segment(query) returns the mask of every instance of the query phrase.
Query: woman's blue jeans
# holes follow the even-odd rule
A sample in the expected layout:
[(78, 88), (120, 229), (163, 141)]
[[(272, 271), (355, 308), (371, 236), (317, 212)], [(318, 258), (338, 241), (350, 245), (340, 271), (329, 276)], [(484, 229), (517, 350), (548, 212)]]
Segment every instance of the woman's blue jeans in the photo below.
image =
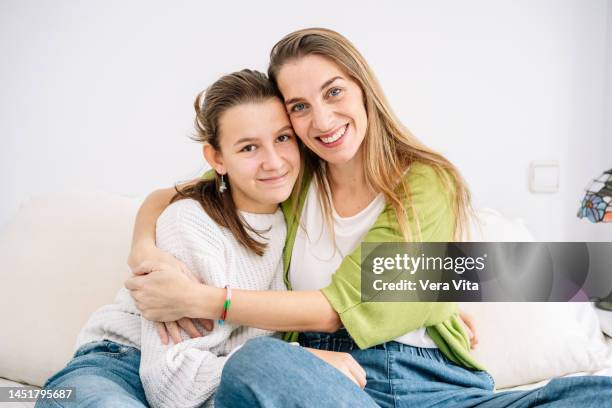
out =
[(144, 391), (139, 377), (140, 351), (135, 348), (105, 340), (86, 344), (79, 348), (70, 362), (60, 371), (48, 379), (44, 386), (45, 390), (72, 387), (76, 397), (74, 401), (64, 401), (48, 399), (39, 399), (35, 406), (36, 408), (59, 407), (113, 407), (140, 408), (148, 406)]
[(300, 343), (305, 347), (350, 353), (367, 372), (367, 385), (363, 391), (342, 373), (304, 349), (267, 337), (256, 338), (249, 341), (226, 362), (215, 402), (217, 408), (250, 406), (269, 407), (417, 407), (491, 407), (536, 407), (612, 407), (612, 377), (600, 376), (571, 377), (554, 379), (542, 388), (526, 391), (512, 391), (493, 393), (494, 385), (492, 377), (484, 371), (471, 371), (451, 362), (437, 349), (419, 348), (391, 342), (363, 350), (358, 349), (345, 330), (333, 334), (319, 333), (305, 333), (300, 336)]

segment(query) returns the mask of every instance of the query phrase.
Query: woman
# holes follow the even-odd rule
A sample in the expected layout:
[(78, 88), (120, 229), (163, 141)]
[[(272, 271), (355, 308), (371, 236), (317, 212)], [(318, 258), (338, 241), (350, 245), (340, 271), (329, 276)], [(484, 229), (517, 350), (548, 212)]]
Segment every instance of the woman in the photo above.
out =
[[(336, 370), (306, 352), (274, 339), (257, 339), (246, 344), (226, 365), (216, 400), (217, 406), (454, 406), (529, 406), (539, 401), (553, 401), (570, 406), (601, 406), (611, 398), (612, 378), (606, 377), (559, 379), (536, 391), (493, 394), (493, 379), (470, 354), (470, 341), (458, 318), (454, 303), (401, 303), (361, 302), (360, 289), (360, 242), (449, 241), (460, 238), (470, 212), (469, 192), (455, 168), (444, 158), (418, 142), (393, 115), (372, 72), (359, 52), (342, 35), (326, 29), (306, 29), (291, 33), (274, 46), (268, 74), (280, 90), (296, 134), (307, 147), (305, 179), (297, 187), (290, 202), (283, 205), (289, 229), (285, 251), (285, 282), (297, 292), (235, 292), (228, 321), (273, 330), (300, 331), (300, 345), (350, 354), (366, 372), (367, 379), (356, 369), (335, 366)], [(132, 278), (126, 282), (138, 307), (155, 320), (175, 320), (182, 317), (213, 318), (222, 312), (223, 290), (189, 282), (176, 267)], [(158, 192), (141, 211), (131, 262), (162, 256), (151, 245), (152, 220), (163, 205), (163, 192)], [(193, 296), (180, 296), (189, 289)]]
[[(214, 176), (177, 189), (172, 201), (157, 221), (157, 244), (194, 272), (198, 281), (224, 288), (229, 294), (233, 288), (256, 290), (285, 290), (282, 275), (282, 253), (286, 235), (286, 226), (279, 204), (289, 197), (300, 171), (300, 156), (297, 142), (279, 94), (265, 75), (255, 71), (245, 70), (221, 77), (195, 100), (197, 140), (204, 144), (204, 156), (215, 172)], [(45, 388), (74, 387), (76, 398), (73, 402), (41, 400), (37, 406), (66, 402), (66, 406), (93, 406), (142, 407), (149, 404), (153, 407), (194, 407), (212, 403), (212, 396), (219, 382), (223, 366), (230, 352), (251, 338), (273, 334), (268, 331), (238, 326), (220, 321), (200, 336), (203, 326), (186, 326), (193, 339), (175, 339), (173, 345), (161, 340), (154, 323), (142, 318), (124, 288), (118, 295), (114, 304), (105, 306), (94, 313), (80, 334), (75, 355), (66, 367), (47, 381)]]

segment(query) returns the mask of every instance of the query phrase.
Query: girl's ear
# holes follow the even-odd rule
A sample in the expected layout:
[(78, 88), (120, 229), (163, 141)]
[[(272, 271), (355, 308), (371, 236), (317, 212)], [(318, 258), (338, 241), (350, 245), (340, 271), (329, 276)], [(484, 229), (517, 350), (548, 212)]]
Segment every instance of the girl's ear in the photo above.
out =
[(223, 159), (221, 153), (214, 148), (211, 144), (205, 142), (203, 145), (203, 155), (206, 160), (217, 173), (222, 175), (227, 174), (223, 163)]

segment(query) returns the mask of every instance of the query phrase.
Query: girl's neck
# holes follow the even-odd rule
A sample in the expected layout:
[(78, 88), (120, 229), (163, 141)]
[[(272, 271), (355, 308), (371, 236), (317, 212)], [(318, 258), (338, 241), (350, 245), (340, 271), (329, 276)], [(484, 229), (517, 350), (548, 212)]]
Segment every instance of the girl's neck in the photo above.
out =
[(274, 214), (278, 208), (278, 204), (273, 204), (261, 203), (248, 197), (245, 197), (238, 193), (232, 191), (232, 197), (234, 201), (237, 210), (243, 212), (255, 214)]

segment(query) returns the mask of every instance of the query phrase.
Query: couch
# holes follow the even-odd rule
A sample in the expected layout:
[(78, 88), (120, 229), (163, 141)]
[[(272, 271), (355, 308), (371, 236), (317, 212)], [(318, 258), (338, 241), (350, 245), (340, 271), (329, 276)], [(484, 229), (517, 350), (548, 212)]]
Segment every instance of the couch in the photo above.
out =
[[(73, 354), (76, 336), (90, 314), (98, 307), (112, 301), (116, 293), (130, 273), (126, 265), (133, 220), (142, 199), (91, 191), (58, 193), (32, 199), (24, 203), (12, 219), (0, 232), (0, 260), (3, 275), (0, 290), (0, 318), (3, 324), (0, 340), (0, 386), (41, 386), (48, 377), (63, 367)], [(495, 379), (497, 389), (523, 389), (543, 385), (553, 376), (599, 374), (612, 376), (612, 339), (603, 332), (612, 335), (612, 312), (597, 311), (590, 303), (467, 303), (460, 306), (473, 315), (477, 325), (480, 342), (475, 351), (476, 356), (489, 370)], [(479, 211), (480, 227), (474, 228), (473, 239), (483, 241), (532, 241), (532, 236), (520, 221), (512, 221), (491, 210)], [(34, 405), (26, 402), (7, 405), (14, 408)]]

